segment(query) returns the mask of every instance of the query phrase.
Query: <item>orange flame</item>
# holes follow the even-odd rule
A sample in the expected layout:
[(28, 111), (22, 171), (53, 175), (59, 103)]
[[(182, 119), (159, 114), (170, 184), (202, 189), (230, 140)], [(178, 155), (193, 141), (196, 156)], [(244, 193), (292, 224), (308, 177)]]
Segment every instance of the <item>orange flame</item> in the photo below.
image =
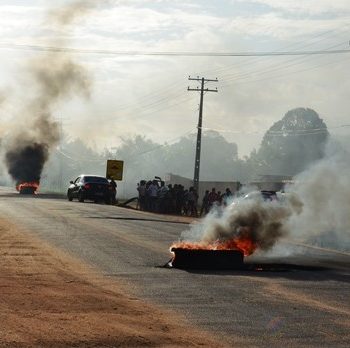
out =
[(16, 185), (16, 189), (19, 193), (20, 192), (24, 189), (28, 188), (29, 189), (33, 189), (33, 190), (35, 194), (39, 187), (39, 183), (37, 182), (21, 182), (23, 183), (19, 183)]
[(181, 242), (173, 244), (170, 249), (175, 248), (189, 249), (210, 250), (238, 250), (242, 252), (244, 256), (248, 256), (252, 254), (257, 248), (257, 244), (253, 242), (250, 238), (241, 236), (242, 237), (237, 237), (229, 240), (223, 241), (216, 241), (212, 243), (208, 243), (200, 242), (196, 243), (186, 242)]

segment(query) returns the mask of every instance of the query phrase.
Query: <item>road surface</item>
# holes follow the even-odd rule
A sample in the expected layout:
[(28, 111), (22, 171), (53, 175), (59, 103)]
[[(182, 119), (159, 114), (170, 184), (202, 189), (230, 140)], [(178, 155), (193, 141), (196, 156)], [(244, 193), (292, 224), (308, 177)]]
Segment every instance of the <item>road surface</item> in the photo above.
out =
[(350, 254), (302, 245), (285, 244), (280, 247), (288, 252), (289, 256), (251, 258), (246, 261), (254, 266), (245, 271), (188, 271), (161, 267), (170, 259), (169, 247), (189, 225), (187, 220), (99, 204), (71, 202), (44, 195), (24, 196), (3, 188), (0, 192), (0, 216), (25, 229), (40, 239), (96, 268), (106, 278), (123, 284), (125, 290), (134, 296), (185, 316), (189, 324), (207, 331), (219, 342), (239, 346), (279, 346), (346, 347), (350, 346)]

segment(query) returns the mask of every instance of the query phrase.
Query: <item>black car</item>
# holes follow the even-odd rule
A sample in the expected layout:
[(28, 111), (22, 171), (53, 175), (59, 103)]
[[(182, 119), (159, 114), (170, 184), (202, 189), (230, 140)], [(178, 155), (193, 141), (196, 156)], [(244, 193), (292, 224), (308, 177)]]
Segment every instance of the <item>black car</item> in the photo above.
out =
[(70, 202), (75, 198), (77, 198), (79, 202), (84, 202), (84, 200), (92, 200), (96, 202), (103, 201), (108, 205), (111, 201), (111, 197), (113, 189), (109, 182), (105, 177), (93, 175), (80, 175), (75, 181), (71, 181), (67, 193), (67, 197)]

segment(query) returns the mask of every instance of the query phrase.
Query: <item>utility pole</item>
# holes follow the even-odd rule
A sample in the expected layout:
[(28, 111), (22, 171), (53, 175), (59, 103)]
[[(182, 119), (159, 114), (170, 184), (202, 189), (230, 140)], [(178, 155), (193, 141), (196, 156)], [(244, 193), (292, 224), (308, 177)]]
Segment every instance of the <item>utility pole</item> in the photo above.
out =
[(202, 124), (203, 112), (203, 106), (204, 92), (218, 92), (217, 88), (215, 89), (203, 88), (205, 87), (205, 83), (210, 82), (218, 82), (218, 79), (207, 79), (203, 77), (202, 78), (196, 77), (198, 78), (193, 78), (189, 76), (189, 81), (196, 81), (201, 82), (201, 87), (192, 88), (188, 87), (188, 91), (195, 91), (200, 92), (200, 98), (199, 115), (197, 131), (196, 155), (195, 160), (194, 177), (193, 182), (193, 186), (198, 194), (199, 184), (200, 161), (201, 149)]
[(58, 185), (59, 187), (59, 191), (62, 192), (64, 191), (63, 184), (63, 160), (62, 156), (63, 146), (63, 121), (61, 115), (59, 119), (60, 124), (59, 129), (59, 139), (60, 137), (59, 149), (60, 153), (59, 154), (59, 181)]

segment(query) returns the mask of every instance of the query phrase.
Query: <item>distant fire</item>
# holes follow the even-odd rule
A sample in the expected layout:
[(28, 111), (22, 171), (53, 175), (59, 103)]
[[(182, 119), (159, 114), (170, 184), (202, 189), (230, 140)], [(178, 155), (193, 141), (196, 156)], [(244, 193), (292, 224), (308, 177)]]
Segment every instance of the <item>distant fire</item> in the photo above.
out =
[(39, 187), (39, 183), (37, 182), (21, 182), (23, 183), (19, 183), (16, 185), (16, 189), (19, 193), (28, 194), (36, 194)]

